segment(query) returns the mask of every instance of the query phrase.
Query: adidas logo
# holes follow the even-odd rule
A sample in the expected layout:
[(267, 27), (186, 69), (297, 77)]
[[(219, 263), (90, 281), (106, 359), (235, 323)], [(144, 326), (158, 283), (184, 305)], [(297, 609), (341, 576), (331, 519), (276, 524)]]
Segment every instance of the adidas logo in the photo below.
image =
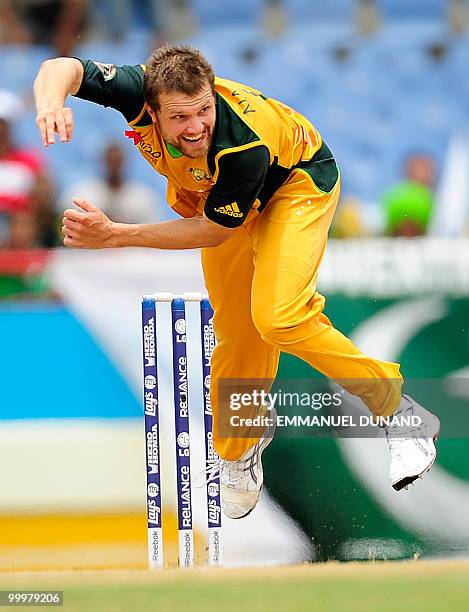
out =
[(233, 203), (225, 206), (223, 206), (215, 209), (216, 212), (234, 217), (239, 218), (243, 216), (243, 213), (241, 213), (238, 206), (236, 202)]

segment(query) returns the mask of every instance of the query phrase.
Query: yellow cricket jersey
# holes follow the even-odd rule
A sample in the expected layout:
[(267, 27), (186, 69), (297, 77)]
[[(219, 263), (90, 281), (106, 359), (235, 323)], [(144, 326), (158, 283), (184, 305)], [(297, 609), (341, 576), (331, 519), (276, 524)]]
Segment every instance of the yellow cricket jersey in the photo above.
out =
[(194, 159), (185, 156), (163, 140), (157, 124), (153, 123), (144, 106), (143, 90), (144, 66), (117, 66), (83, 60), (84, 78), (76, 96), (118, 109), (125, 116), (131, 128), (125, 132), (148, 162), (168, 180), (167, 200), (171, 207), (184, 217), (205, 213), (208, 218), (227, 227), (235, 227), (242, 224), (251, 208), (262, 210), (272, 196), (287, 180), (293, 169), (300, 167), (310, 174), (318, 188), (326, 192), (332, 191), (338, 177), (338, 170), (331, 153), (318, 132), (305, 117), (278, 101), (265, 97), (261, 92), (239, 83), (219, 78), (215, 79), (216, 99), (216, 120), (211, 147), (206, 156)]

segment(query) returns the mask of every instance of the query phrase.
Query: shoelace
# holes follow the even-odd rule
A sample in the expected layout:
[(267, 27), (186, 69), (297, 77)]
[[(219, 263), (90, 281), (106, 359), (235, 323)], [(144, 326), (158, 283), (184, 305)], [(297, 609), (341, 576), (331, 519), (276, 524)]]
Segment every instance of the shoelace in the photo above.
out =
[[(245, 467), (243, 471), (250, 471), (253, 480), (257, 485), (257, 476), (255, 470), (256, 467), (260, 461), (261, 454), (260, 449), (263, 442), (264, 438), (261, 438), (254, 447), (250, 457), (245, 461), (250, 463)], [(275, 431), (275, 427), (268, 427), (264, 435), (267, 436), (273, 437), (273, 432)]]
[[(207, 485), (213, 481), (220, 478), (222, 470), (229, 463), (229, 461), (219, 458), (212, 461), (207, 461), (205, 467), (196, 476), (194, 480), (194, 485), (197, 489)], [(255, 469), (259, 462), (260, 458), (260, 449), (262, 438), (253, 448), (251, 454), (243, 461), (247, 465), (241, 469), (235, 470), (238, 472), (245, 472), (249, 471), (253, 480), (257, 485), (257, 476), (255, 472)], [(241, 481), (242, 475), (233, 476), (233, 470), (229, 470), (229, 482), (235, 485)]]
[[(197, 474), (194, 480), (194, 486), (197, 488), (201, 488), (220, 478), (223, 468), (230, 462), (217, 457), (216, 460), (207, 462), (205, 467)], [(249, 471), (253, 480), (257, 483), (257, 478), (255, 472), (255, 468), (259, 461), (259, 442), (254, 448), (250, 456), (243, 461), (247, 465), (241, 468), (229, 470), (229, 483), (236, 485), (242, 480), (242, 472)], [(233, 472), (238, 472), (238, 475), (234, 475)]]
[(207, 461), (205, 466), (196, 476), (194, 480), (194, 485), (197, 489), (207, 485), (212, 482), (220, 478), (221, 472), (224, 465), (227, 461), (220, 458), (211, 461)]
[[(255, 472), (255, 468), (259, 461), (259, 452), (258, 450), (259, 444), (256, 444), (251, 454), (242, 463), (247, 464), (241, 468), (240, 462), (235, 462), (237, 463), (236, 467), (232, 469), (228, 469), (228, 474), (229, 484), (237, 485), (242, 480), (244, 472), (250, 472), (251, 476), (255, 483), (257, 483), (257, 477)], [(231, 462), (226, 461), (225, 464), (229, 464)]]
[(251, 455), (246, 461), (250, 463), (242, 470), (245, 471), (250, 471), (251, 477), (257, 486), (257, 476), (255, 470), (256, 467), (259, 462), (260, 458), (260, 441), (255, 446)]

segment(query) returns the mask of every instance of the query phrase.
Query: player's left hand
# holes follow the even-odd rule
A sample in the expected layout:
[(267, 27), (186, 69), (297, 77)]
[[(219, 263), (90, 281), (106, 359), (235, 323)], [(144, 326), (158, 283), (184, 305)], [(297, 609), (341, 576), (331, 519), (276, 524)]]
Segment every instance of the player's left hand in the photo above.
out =
[(65, 210), (63, 218), (62, 232), (64, 236), (63, 242), (65, 246), (76, 248), (97, 249), (112, 247), (113, 229), (114, 224), (102, 211), (85, 200), (80, 198), (74, 198), (73, 202), (81, 210), (71, 209)]

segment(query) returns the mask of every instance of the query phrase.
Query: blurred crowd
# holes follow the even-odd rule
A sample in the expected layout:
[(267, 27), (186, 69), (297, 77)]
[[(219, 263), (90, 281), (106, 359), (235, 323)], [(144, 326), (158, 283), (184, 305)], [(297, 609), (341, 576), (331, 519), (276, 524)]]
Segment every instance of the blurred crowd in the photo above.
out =
[[(143, 24), (154, 33), (153, 44), (157, 45), (169, 41), (187, 38), (203, 25), (206, 17), (203, 11), (210, 8), (209, 3), (187, 0), (0, 0), (0, 45), (5, 44), (21, 45), (42, 44), (52, 45), (58, 55), (71, 55), (80, 37), (106, 37), (113, 40), (122, 40), (135, 25)], [(264, 31), (272, 36), (281, 35), (291, 24), (288, 0), (262, 0), (263, 11), (259, 17)], [(371, 34), (383, 25), (383, 10), (380, 0), (350, 0), (357, 29), (363, 35)], [(446, 18), (451, 29), (460, 33), (466, 30), (469, 24), (469, 10), (466, 0), (447, 0)]]
[(11, 92), (3, 90), (0, 93), (0, 244), (3, 248), (14, 249), (23, 249), (39, 247), (51, 247), (57, 245), (57, 233), (55, 225), (55, 211), (53, 205), (53, 186), (40, 155), (20, 147), (15, 143), (13, 123), (21, 117), (21, 100)]
[(1, 0), (0, 5), (0, 44), (26, 45), (37, 44), (51, 44), (58, 56), (73, 54), (73, 49), (81, 37), (103, 36), (115, 40), (122, 40), (137, 21), (144, 22), (155, 33), (154, 44), (161, 44), (165, 41), (185, 37), (195, 30), (195, 21), (189, 0), (27, 0)]

